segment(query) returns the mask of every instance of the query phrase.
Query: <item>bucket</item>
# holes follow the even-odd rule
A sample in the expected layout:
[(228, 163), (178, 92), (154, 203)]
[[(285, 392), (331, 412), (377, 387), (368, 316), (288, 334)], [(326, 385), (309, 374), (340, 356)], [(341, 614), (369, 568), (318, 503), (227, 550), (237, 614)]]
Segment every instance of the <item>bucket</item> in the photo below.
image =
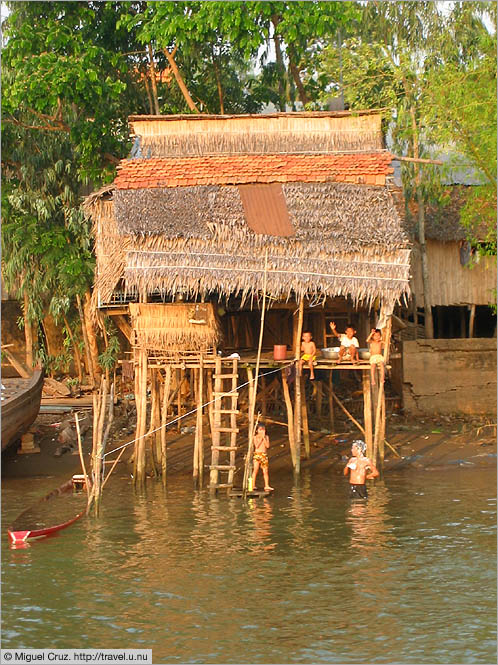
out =
[(274, 360), (286, 360), (287, 356), (287, 345), (274, 345), (274, 349), (273, 354)]

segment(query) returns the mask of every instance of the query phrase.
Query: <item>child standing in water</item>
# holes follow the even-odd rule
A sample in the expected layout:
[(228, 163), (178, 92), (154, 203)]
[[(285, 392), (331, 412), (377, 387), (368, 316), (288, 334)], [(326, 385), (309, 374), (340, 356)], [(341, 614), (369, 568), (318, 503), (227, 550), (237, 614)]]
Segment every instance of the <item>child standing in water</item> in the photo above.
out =
[(383, 351), (384, 343), (382, 340), (382, 334), (380, 329), (372, 328), (371, 332), (366, 340), (369, 345), (370, 355), (370, 361), (371, 381), (372, 385), (375, 385), (375, 369), (378, 365), (380, 377), (380, 383), (384, 383), (385, 373), (385, 369)]
[[(369, 458), (365, 457), (366, 445), (364, 441), (360, 440), (355, 440), (352, 444), (352, 456), (344, 469), (344, 476), (351, 475), (349, 476), (351, 498), (367, 499), (368, 495), (365, 480), (368, 479), (373, 479), (379, 476), (379, 472), (374, 464)], [(367, 474), (368, 469), (371, 471)]]
[(312, 333), (308, 331), (303, 333), (302, 338), (301, 351), (303, 355), (302, 356), (299, 362), (301, 372), (304, 362), (306, 362), (310, 370), (310, 380), (315, 380), (314, 370), (314, 366), (313, 364), (316, 357), (316, 346), (312, 339)]
[(253, 489), (256, 489), (256, 478), (260, 467), (262, 468), (265, 484), (264, 490), (269, 491), (275, 489), (269, 485), (269, 468), (267, 451), (270, 446), (269, 438), (266, 433), (266, 429), (263, 424), (259, 424), (254, 438), (253, 470), (252, 479), (252, 485)]
[(330, 327), (333, 335), (340, 339), (340, 345), (338, 361), (336, 362), (340, 363), (345, 355), (349, 355), (353, 364), (357, 363), (359, 359), (358, 351), (359, 343), (355, 335), (356, 330), (350, 323), (346, 327), (345, 333), (337, 333), (335, 322), (330, 322)]

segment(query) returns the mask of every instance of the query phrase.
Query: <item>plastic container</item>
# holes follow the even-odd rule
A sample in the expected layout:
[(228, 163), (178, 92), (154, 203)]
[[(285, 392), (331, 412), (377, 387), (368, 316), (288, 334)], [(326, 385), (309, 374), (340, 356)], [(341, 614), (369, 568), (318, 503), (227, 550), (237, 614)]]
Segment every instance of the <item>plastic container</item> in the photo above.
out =
[(273, 354), (274, 360), (286, 360), (287, 358), (287, 345), (274, 345), (274, 349)]

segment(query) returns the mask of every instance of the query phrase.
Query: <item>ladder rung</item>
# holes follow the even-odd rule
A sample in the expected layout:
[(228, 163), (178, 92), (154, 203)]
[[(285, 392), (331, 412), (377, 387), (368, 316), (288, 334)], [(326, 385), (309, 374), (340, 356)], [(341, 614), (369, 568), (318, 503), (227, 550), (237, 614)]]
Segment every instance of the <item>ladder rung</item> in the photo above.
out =
[(241, 412), (237, 409), (233, 410), (229, 409), (214, 409), (214, 413), (223, 414), (238, 414)]
[(237, 433), (239, 432), (239, 428), (225, 427), (220, 427), (214, 426), (213, 429), (213, 431), (222, 432), (230, 432)]
[(213, 374), (214, 378), (219, 378), (223, 379), (232, 378), (238, 378), (239, 375), (237, 374), (232, 373), (230, 374)]
[(232, 392), (213, 392), (213, 395), (216, 396), (227, 396), (234, 397), (238, 396), (239, 393), (234, 391)]
[(222, 483), (220, 484), (212, 484), (208, 487), (213, 488), (231, 488), (233, 487), (233, 483)]
[(236, 447), (228, 446), (211, 446), (212, 451), (213, 450), (230, 451), (237, 451), (239, 447), (235, 446)]
[(209, 468), (213, 470), (235, 470), (236, 468), (236, 466), (232, 465), (210, 465)]

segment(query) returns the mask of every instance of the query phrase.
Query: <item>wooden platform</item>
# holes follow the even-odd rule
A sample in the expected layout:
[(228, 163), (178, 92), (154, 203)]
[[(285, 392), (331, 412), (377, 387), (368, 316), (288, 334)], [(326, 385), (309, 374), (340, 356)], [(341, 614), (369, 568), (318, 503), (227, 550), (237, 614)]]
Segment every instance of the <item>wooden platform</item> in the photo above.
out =
[[(257, 490), (247, 491), (246, 497), (251, 498), (259, 498), (268, 496), (272, 494), (273, 490), (268, 491), (263, 489), (264, 490)], [(242, 488), (232, 488), (228, 493), (230, 497), (243, 497), (244, 493)]]

